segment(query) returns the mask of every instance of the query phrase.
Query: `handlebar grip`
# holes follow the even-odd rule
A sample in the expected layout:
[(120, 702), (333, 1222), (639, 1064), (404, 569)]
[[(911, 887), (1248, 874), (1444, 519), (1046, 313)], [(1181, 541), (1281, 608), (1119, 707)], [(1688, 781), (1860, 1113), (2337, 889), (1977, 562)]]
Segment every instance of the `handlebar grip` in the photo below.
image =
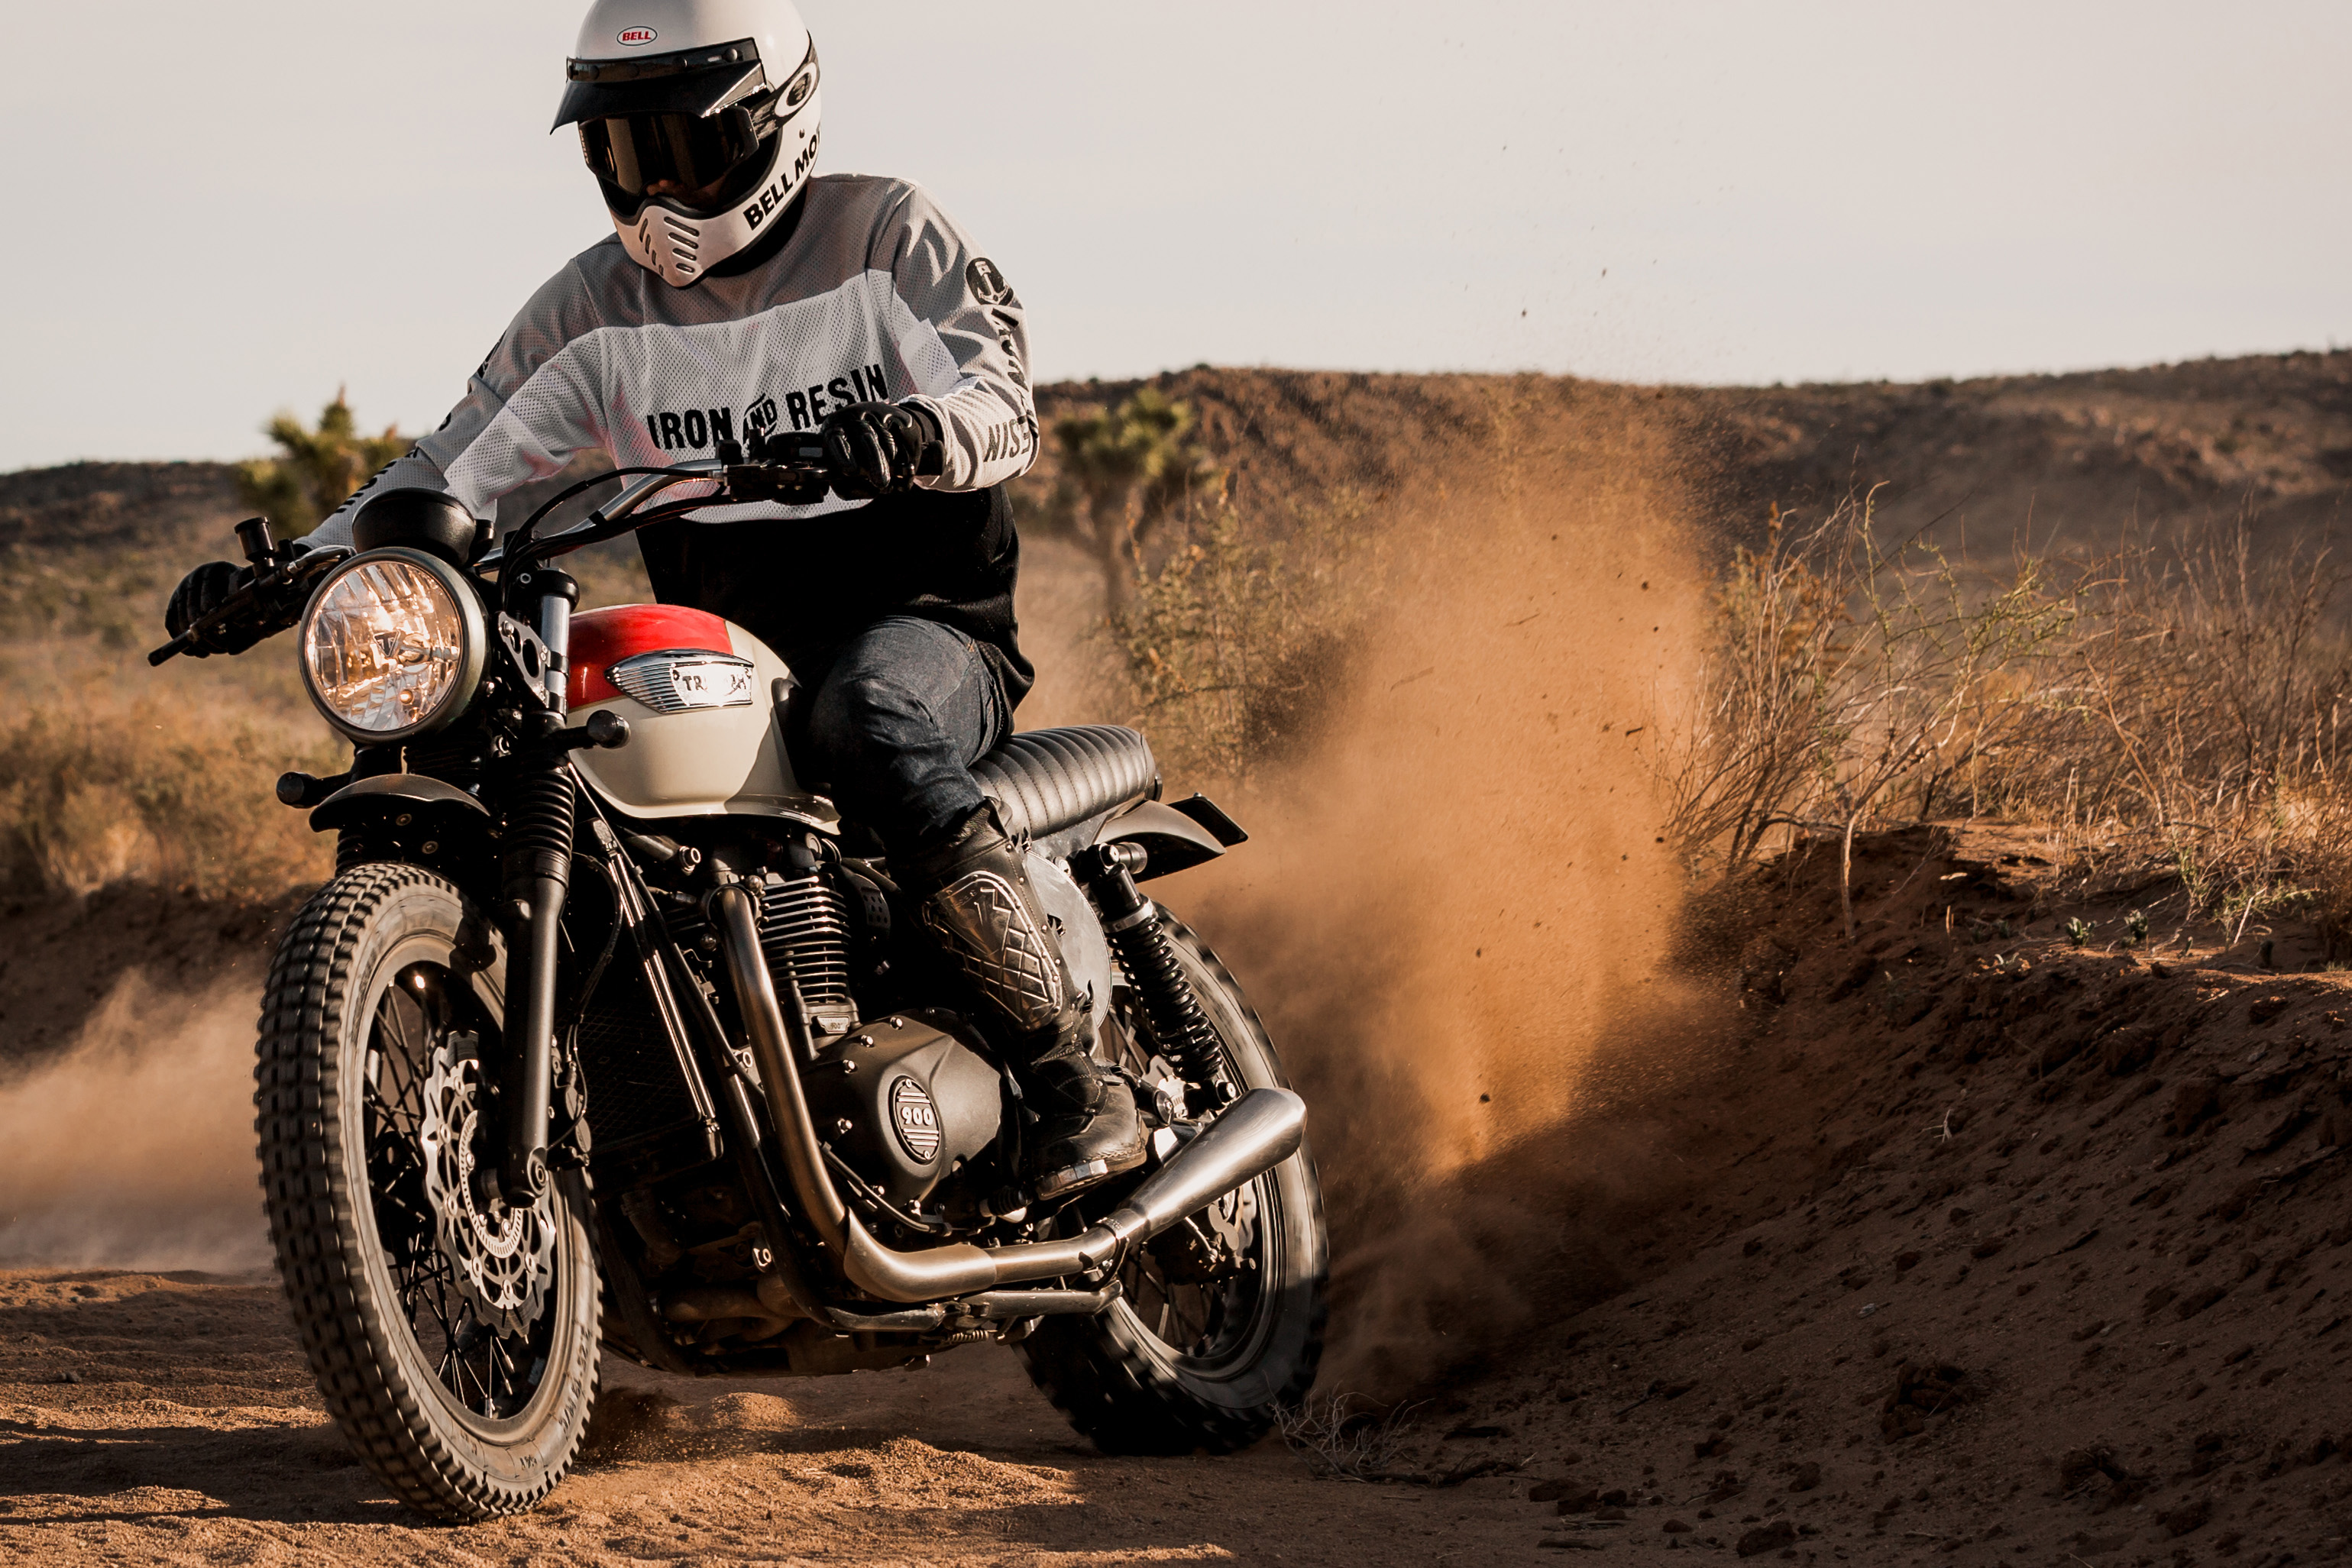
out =
[(151, 667), (158, 666), (185, 651), (191, 645), (188, 636), (184, 633), (168, 643), (150, 652), (147, 656), (147, 662)]

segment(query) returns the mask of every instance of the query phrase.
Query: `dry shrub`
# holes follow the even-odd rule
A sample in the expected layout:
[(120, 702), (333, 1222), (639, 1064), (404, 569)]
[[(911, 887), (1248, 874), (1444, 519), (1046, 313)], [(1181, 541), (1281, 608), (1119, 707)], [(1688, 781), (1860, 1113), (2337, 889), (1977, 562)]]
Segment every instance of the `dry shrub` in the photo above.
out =
[[(1725, 572), (1698, 700), (1659, 758), (1671, 837), (1693, 858), (1719, 854), (1726, 871), (1737, 873), (1778, 830), (1836, 833), (1849, 874), (1853, 834), (1907, 797), (1923, 815), (1980, 756), (2003, 753), (2038, 730), (2048, 695), (2032, 676), (2063, 653), (2080, 614), (2080, 588), (2054, 588), (2045, 563), (2021, 558), (1997, 577), (1965, 567), (1915, 537), (1883, 539), (1869, 496), (1850, 498), (1809, 529), (1791, 528), (1776, 510), (1761, 550), (1736, 549)], [(1854, 925), (1848, 874), (1844, 915), (1850, 936)]]
[(299, 742), (274, 727), (153, 702), (107, 709), (69, 702), (25, 709), (0, 721), (0, 885), (16, 894), (85, 894), (109, 884), (134, 881), (183, 888), (205, 897), (267, 897), (299, 883), (320, 880), (331, 868), (331, 846), (273, 798), (273, 779), (289, 766), (331, 771), (340, 764), (323, 741)]
[(1275, 525), (1224, 500), (1181, 514), (1177, 539), (1161, 565), (1137, 574), (1132, 597), (1108, 622), (1127, 674), (1134, 721), (1151, 736), (1156, 752), (1172, 774), (1211, 785), (1244, 786), (1258, 767), (1291, 755), (1316, 736), (1327, 695), (1338, 687), (1348, 644), (1373, 599), (1381, 553), (1362, 497), (1344, 492), (1311, 507), (1298, 508)]
[(2343, 574), (2322, 551), (2299, 547), (2265, 556), (2255, 551), (2250, 517), (2233, 523), (2162, 548), (2133, 549), (2105, 565), (2085, 601), (2090, 612), (2065, 671), (2071, 687), (2038, 746), (2021, 749), (1999, 769), (2004, 792), (2057, 823), (2065, 843), (2090, 868), (2143, 857), (2160, 861), (2178, 877), (2190, 917), (2221, 919), (2241, 936), (2250, 921), (2293, 909), (2315, 915), (2338, 947), (2352, 907), (2352, 820), (2341, 787), (2352, 659), (2343, 626)]
[(2186, 920), (2221, 919), (2241, 936), (2251, 920), (2296, 908), (2315, 914), (2336, 943), (2352, 921), (2352, 816), (2339, 786), (2352, 670), (2339, 597), (2345, 579), (2321, 551), (2255, 552), (2251, 519), (2092, 559), (2017, 559), (1997, 570), (1954, 561), (1910, 539), (1882, 547), (1864, 496), (1804, 529), (1776, 517), (1762, 549), (1736, 551), (1721, 580), (1700, 691), (1661, 761), (1672, 835), (1693, 862), (1736, 873), (1765, 848), (1802, 837), (1934, 818), (1985, 816), (2046, 823), (2077, 871), (2089, 874), (2137, 861), (2177, 882)]
[(1286, 1445), (1302, 1458), (1316, 1475), (1339, 1479), (1372, 1480), (1391, 1470), (1412, 1437), (1418, 1404), (1405, 1403), (1384, 1407), (1363, 1396), (1345, 1392), (1311, 1397), (1279, 1416), (1276, 1427)]

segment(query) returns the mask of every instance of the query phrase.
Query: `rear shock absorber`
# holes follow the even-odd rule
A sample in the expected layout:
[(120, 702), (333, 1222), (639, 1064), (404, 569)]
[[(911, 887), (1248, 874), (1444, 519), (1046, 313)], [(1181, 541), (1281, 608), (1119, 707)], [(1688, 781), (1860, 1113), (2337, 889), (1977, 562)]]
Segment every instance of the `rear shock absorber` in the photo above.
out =
[(1139, 892), (1133, 876), (1147, 864), (1146, 852), (1138, 844), (1124, 841), (1097, 846), (1071, 858), (1071, 868), (1094, 901), (1110, 945), (1143, 1007), (1155, 1046), (1202, 1094), (1210, 1109), (1239, 1097), (1224, 1066), (1217, 1035), (1177, 959), (1154, 903)]

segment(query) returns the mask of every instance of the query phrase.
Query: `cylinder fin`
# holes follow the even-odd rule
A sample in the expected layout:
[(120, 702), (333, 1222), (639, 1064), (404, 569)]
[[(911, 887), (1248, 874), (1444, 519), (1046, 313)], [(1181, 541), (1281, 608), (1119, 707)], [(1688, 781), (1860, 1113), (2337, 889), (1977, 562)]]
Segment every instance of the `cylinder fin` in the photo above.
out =
[(782, 994), (781, 977), (787, 961), (815, 1033), (838, 1033), (856, 1023), (856, 1012), (850, 988), (847, 908), (842, 897), (819, 870), (811, 869), (784, 875), (769, 874), (762, 883), (759, 929), (762, 952)]

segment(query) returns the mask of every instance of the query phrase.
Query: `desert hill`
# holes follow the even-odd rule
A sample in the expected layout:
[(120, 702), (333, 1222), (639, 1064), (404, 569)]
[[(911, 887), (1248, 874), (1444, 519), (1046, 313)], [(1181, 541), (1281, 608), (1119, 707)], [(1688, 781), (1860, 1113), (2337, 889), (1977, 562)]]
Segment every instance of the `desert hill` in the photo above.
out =
[(2340, 526), (2352, 487), (2352, 350), (2214, 360), (2139, 369), (1955, 381), (1751, 387), (1641, 386), (1541, 376), (1409, 375), (1201, 368), (1139, 382), (1059, 383), (1039, 389), (1044, 419), (1112, 402), (1147, 383), (1199, 409), (1206, 445), (1243, 476), (1244, 495), (1277, 498), (1348, 488), (1377, 491), (1411, 474), (1442, 471), (1452, 438), (1466, 429), (1492, 429), (1526, 406), (1579, 406), (1643, 413), (1671, 434), (1705, 522), (1736, 532), (1755, 528), (1771, 508), (1822, 508), (1853, 489), (1885, 484), (1879, 505), (1890, 526), (1906, 528), (1941, 518), (2000, 551), (2032, 522), (2034, 543), (2106, 541), (2134, 524), (2153, 530), (2250, 509), (2267, 536), (2317, 538)]
[[(1244, 497), (1286, 498), (1347, 489), (1378, 491), (1411, 475), (1442, 470), (1457, 437), (1533, 406), (1643, 411), (1669, 432), (1708, 523), (1745, 528), (1772, 507), (1822, 507), (1855, 487), (1885, 484), (1882, 505), (1891, 522), (1909, 525), (1948, 515), (2001, 543), (2032, 518), (2037, 541), (2057, 528), (2099, 532), (2252, 510), (2267, 532), (2315, 538), (2339, 526), (2352, 491), (2352, 350), (2196, 361), (2139, 369), (1951, 381), (1727, 388), (1632, 385), (1549, 376), (1412, 375), (1202, 367), (1141, 381), (1057, 382), (1038, 389), (1043, 423), (1084, 408), (1106, 406), (1147, 384), (1193, 405), (1211, 456), (1240, 474)], [(237, 512), (232, 467), (216, 463), (82, 463), (0, 474), (0, 548), (16, 577), (98, 561), (155, 563), (226, 546), (226, 525)], [(51, 601), (17, 582), (6, 591), (17, 611)], [(1039, 477), (1054, 476), (1050, 437)]]

